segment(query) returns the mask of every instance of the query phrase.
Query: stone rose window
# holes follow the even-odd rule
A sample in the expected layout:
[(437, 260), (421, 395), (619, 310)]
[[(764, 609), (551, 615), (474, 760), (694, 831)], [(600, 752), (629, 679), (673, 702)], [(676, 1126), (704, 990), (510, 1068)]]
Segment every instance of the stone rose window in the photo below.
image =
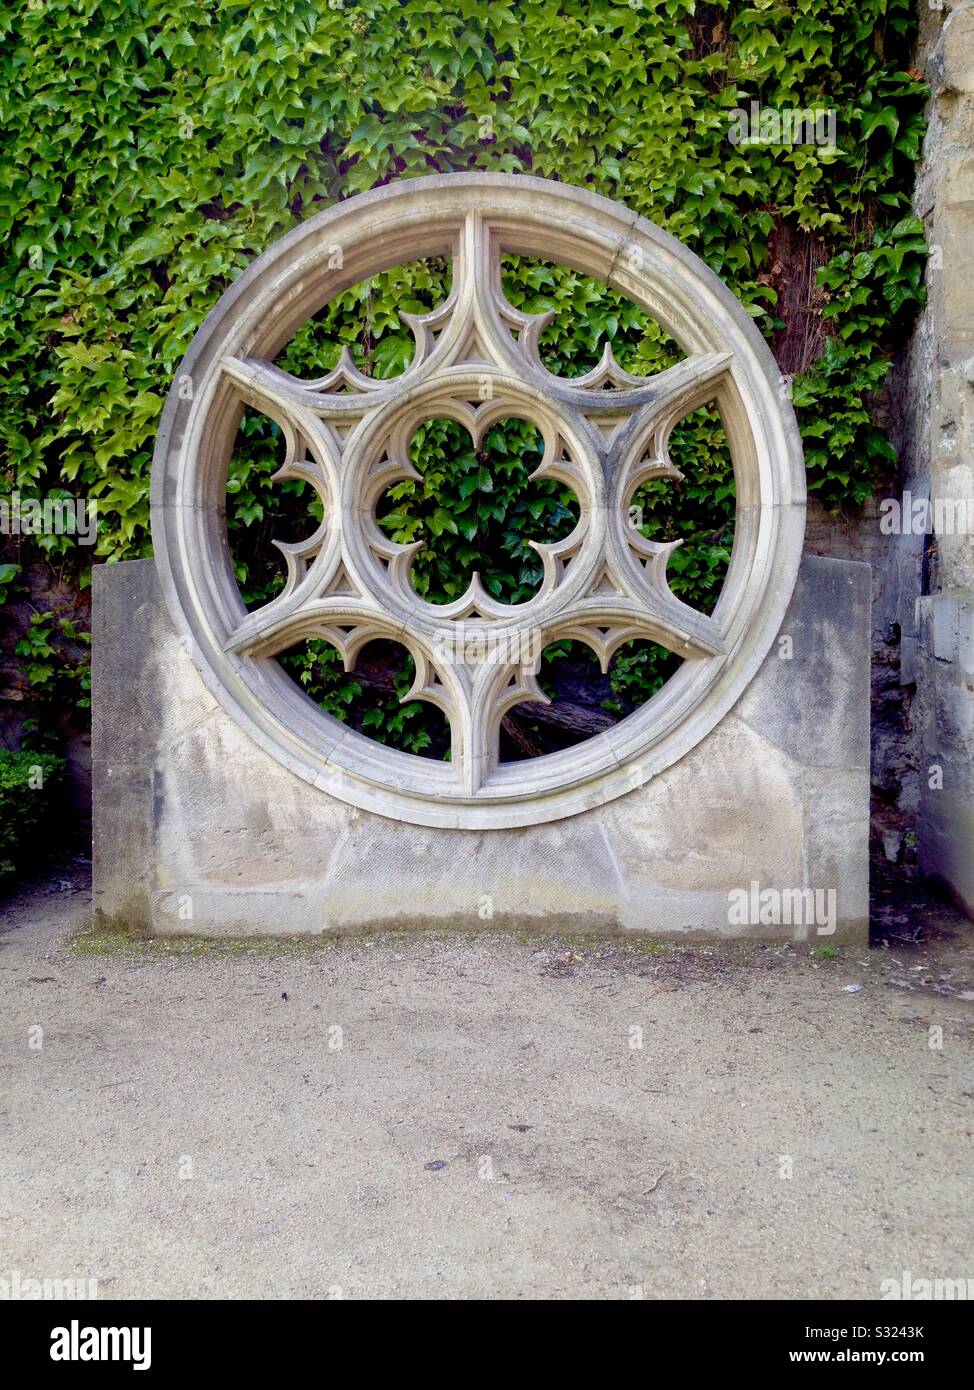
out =
[[(350, 200), (303, 224), (257, 260), (224, 297), (198, 333), (171, 394), (157, 444), (153, 484), (153, 535), (172, 616), (212, 694), (265, 749), (328, 795), (400, 820), (472, 829), (531, 824), (571, 815), (631, 790), (687, 752), (729, 710), (769, 651), (792, 591), (802, 546), (805, 482), (794, 418), (770, 352), (739, 303), (685, 247), (624, 208), (575, 188), (521, 176), (464, 174), (405, 181)], [(396, 545), (377, 524), (376, 507), (391, 486), (416, 475), (409, 449), (416, 430), (433, 418), (455, 421), (478, 448), (492, 427), (514, 417), (536, 426), (544, 446), (535, 477), (563, 482), (578, 500), (578, 524), (564, 540), (533, 543), (543, 566), (542, 586), (530, 600), (511, 605), (493, 599), (476, 574), (459, 600), (432, 605), (415, 592), (409, 573), (418, 545)], [(667, 560), (676, 544), (647, 541), (629, 522), (630, 500), (648, 479), (681, 477), (667, 455), (670, 433), (684, 416), (711, 401), (719, 408), (733, 461), (737, 496), (734, 549), (721, 597), (709, 617), (678, 600), (667, 583)], [(541, 362), (538, 339), (551, 316), (524, 314), (505, 301), (499, 263), (504, 252), (545, 258), (602, 280), (652, 314), (687, 354), (678, 365), (646, 379), (622, 371), (608, 346), (598, 367), (581, 378), (556, 378)], [(499, 762), (500, 722), (513, 705), (546, 699), (536, 682), (541, 650), (560, 638), (585, 642), (606, 665), (615, 650), (634, 639), (651, 640), (684, 660), (658, 694), (616, 726), (575, 747), (522, 762)], [(417, 348), (402, 376), (376, 381), (357, 370), (346, 351), (335, 370), (316, 380), (301, 380), (272, 365), (274, 357), (303, 323), (343, 290), (384, 269), (435, 254), (452, 257), (452, 290), (430, 314), (407, 315)], [(304, 541), (283, 544), (288, 580), (278, 596), (248, 614), (229, 563), (223, 500), (235, 433), (245, 405), (269, 416), (283, 431), (287, 456), (278, 476), (310, 483), (322, 501), (322, 522)], [(436, 705), (450, 722), (451, 759), (434, 763), (373, 742), (320, 710), (285, 674), (275, 657), (309, 637), (331, 642), (350, 671), (365, 645), (382, 638), (404, 645), (416, 665), (410, 697)]]

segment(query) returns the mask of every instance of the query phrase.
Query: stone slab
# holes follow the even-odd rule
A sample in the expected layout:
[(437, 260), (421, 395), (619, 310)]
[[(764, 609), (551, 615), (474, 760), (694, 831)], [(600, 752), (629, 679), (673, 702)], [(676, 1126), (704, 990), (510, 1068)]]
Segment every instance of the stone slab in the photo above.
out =
[(236, 937), (431, 928), (643, 934), (664, 939), (717, 940), (728, 937), (865, 942), (868, 933), (869, 701), (870, 566), (806, 555), (778, 643), (731, 713), (687, 755), (647, 783), (608, 804), (550, 824), (515, 829), (457, 830), (411, 825), (350, 806), (286, 770), (240, 730), (209, 695), (171, 624), (150, 560), (96, 567), (94, 574), (93, 740), (96, 922), (102, 929)]

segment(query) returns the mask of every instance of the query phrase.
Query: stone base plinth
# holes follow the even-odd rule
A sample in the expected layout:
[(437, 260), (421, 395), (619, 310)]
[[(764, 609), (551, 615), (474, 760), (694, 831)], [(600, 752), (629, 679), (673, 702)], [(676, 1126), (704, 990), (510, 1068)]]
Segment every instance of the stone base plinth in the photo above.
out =
[(424, 828), (353, 808), (286, 770), (244, 734), (210, 696), (171, 626), (152, 561), (96, 567), (94, 572), (93, 715), (95, 910), (99, 929), (231, 937), (349, 932), (388, 928), (519, 929), (582, 933), (633, 932), (661, 938), (709, 941), (725, 938), (865, 942), (868, 928), (870, 566), (807, 556), (778, 642), (734, 710), (686, 756), (644, 785), (608, 804), (544, 826), (480, 831)]

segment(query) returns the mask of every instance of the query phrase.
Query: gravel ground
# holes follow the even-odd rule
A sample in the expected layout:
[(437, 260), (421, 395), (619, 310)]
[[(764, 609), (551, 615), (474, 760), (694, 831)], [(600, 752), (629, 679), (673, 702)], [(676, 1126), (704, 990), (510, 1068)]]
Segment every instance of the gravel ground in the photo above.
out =
[[(102, 1297), (591, 1298), (876, 1298), (885, 1277), (973, 1278), (971, 1149), (974, 1126), (974, 927), (929, 943), (817, 958), (805, 946), (648, 949), (614, 940), (572, 942), (491, 936), (389, 937), (303, 946), (131, 942), (82, 936), (89, 900), (69, 883), (63, 892), (33, 894), (0, 909), (0, 985), (5, 1003), (0, 1041), (0, 1277), (95, 1278)], [(942, 1047), (931, 1047), (931, 1026), (942, 1028)]]

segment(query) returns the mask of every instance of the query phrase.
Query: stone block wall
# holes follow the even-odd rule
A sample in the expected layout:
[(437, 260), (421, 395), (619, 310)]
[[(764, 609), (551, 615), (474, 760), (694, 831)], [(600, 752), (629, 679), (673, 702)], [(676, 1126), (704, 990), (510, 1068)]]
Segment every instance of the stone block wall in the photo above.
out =
[(919, 742), (919, 801), (917, 831), (920, 871), (939, 882), (974, 916), (974, 529), (970, 524), (974, 511), (974, 2), (967, 0), (924, 17), (926, 44), (923, 61), (932, 90), (928, 132), (915, 200), (917, 214), (925, 220), (931, 252), (927, 311), (917, 339), (913, 384), (931, 504), (961, 504), (967, 525), (947, 524), (930, 536), (930, 562), (916, 607), (917, 734)]
[[(506, 830), (449, 830), (408, 824), (350, 806), (285, 769), (238, 728), (210, 696), (172, 626), (151, 561), (99, 567), (94, 585), (94, 830), (96, 922), (103, 929), (217, 936), (328, 933), (395, 927), (623, 932), (702, 941), (732, 937), (865, 942), (868, 929), (869, 630), (870, 574), (867, 564), (805, 557), (778, 643), (733, 709), (691, 752), (649, 782), (606, 805), (549, 824)], [(781, 921), (797, 898), (802, 895), (802, 920)]]

